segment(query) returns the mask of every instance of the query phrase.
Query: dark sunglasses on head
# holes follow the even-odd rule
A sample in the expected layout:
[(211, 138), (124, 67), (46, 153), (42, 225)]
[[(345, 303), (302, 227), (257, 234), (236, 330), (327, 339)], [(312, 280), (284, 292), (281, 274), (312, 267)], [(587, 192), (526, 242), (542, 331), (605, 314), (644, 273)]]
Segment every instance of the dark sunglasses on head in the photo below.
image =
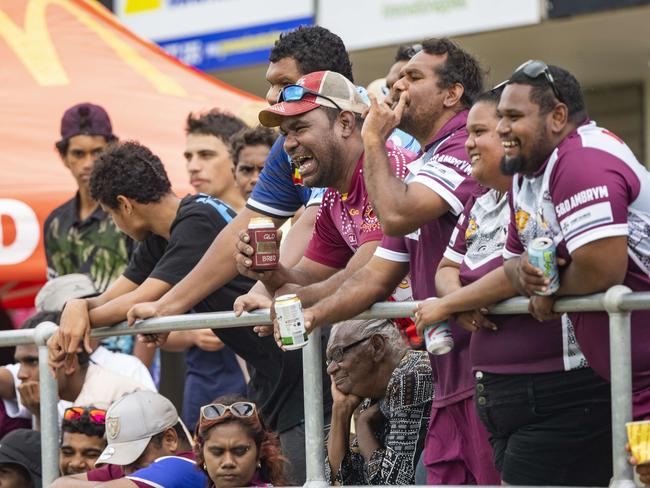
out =
[(342, 110), (340, 106), (336, 102), (330, 98), (319, 93), (308, 89), (300, 85), (286, 85), (281, 91), (277, 102), (294, 102), (301, 101), (306, 95), (310, 95), (322, 98), (332, 103), (338, 110)]
[(414, 44), (403, 51), (404, 55), (408, 57), (410, 59), (412, 58), (421, 51), (422, 51), (423, 47), (422, 44)]
[(237, 417), (249, 417), (253, 416), (256, 410), (255, 404), (251, 402), (236, 402), (230, 405), (225, 405), (216, 403), (203, 406), (200, 411), (201, 420), (214, 420), (225, 415), (228, 412)]
[(85, 415), (87, 415), (90, 421), (97, 424), (105, 424), (106, 415), (106, 411), (102, 409), (95, 408), (81, 407), (71, 407), (66, 409), (63, 416), (64, 420), (77, 420), (81, 419)]
[(543, 75), (549, 85), (552, 89), (558, 101), (565, 103), (563, 98), (556, 84), (547, 64), (542, 61), (536, 60), (529, 60), (518, 67), (515, 71), (515, 73), (520, 71), (529, 78), (536, 79)]

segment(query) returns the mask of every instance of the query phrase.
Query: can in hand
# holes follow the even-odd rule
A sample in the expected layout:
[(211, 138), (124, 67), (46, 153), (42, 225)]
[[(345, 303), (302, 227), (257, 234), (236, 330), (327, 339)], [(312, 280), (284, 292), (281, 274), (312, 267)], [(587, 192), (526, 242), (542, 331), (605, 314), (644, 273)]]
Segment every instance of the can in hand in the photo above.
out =
[(450, 325), (445, 321), (426, 326), (424, 330), (425, 345), (428, 352), (433, 355), (442, 355), (450, 352), (453, 348), (454, 342)]
[(547, 296), (554, 294), (560, 287), (559, 277), (559, 272), (557, 264), (556, 249), (552, 239), (547, 237), (541, 237), (533, 240), (528, 247), (528, 259), (531, 264), (543, 271), (543, 276), (549, 279), (550, 281), (545, 292), (534, 292), (538, 295)]
[(252, 261), (251, 270), (256, 271), (266, 271), (276, 269), (279, 261), (279, 253), (277, 243), (277, 232), (271, 218), (251, 218), (248, 225), (249, 244), (253, 249), (254, 254), (251, 258)]
[(308, 336), (305, 328), (304, 317), (300, 300), (295, 293), (279, 296), (275, 301), (275, 314), (279, 325), (281, 340), (284, 349), (289, 350), (299, 349), (307, 345), (308, 341)]

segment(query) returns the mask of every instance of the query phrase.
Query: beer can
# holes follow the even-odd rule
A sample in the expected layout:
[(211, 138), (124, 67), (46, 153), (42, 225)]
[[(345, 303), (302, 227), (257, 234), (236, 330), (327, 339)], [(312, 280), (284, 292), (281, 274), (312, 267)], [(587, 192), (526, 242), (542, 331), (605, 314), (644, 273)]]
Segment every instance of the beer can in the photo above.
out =
[(284, 349), (291, 350), (299, 349), (307, 345), (308, 340), (308, 336), (305, 328), (304, 317), (300, 300), (295, 294), (288, 294), (278, 297), (275, 301), (275, 314), (279, 325), (281, 340)]
[(454, 342), (450, 325), (444, 321), (426, 326), (424, 330), (425, 345), (428, 352), (433, 355), (442, 355), (450, 352), (453, 348)]
[(528, 260), (534, 266), (542, 270), (544, 277), (549, 279), (550, 281), (545, 292), (535, 292), (539, 295), (546, 296), (553, 294), (558, 290), (560, 285), (559, 280), (559, 272), (557, 264), (556, 248), (552, 239), (547, 237), (541, 237), (533, 240), (528, 247)]
[(264, 271), (276, 269), (279, 261), (279, 253), (277, 243), (277, 233), (272, 219), (263, 217), (250, 219), (248, 226), (249, 244), (253, 249), (254, 254), (251, 258), (252, 261), (251, 270), (256, 271)]

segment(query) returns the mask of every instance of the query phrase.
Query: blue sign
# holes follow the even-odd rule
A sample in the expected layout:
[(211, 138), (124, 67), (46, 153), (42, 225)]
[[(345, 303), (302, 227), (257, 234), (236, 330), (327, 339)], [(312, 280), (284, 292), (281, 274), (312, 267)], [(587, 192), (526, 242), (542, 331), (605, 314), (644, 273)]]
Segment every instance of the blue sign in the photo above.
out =
[(294, 29), (301, 25), (314, 25), (314, 16), (301, 18), (208, 34), (160, 41), (157, 42), (165, 51), (188, 64), (205, 71), (239, 67), (268, 62), (270, 50), (281, 33)]

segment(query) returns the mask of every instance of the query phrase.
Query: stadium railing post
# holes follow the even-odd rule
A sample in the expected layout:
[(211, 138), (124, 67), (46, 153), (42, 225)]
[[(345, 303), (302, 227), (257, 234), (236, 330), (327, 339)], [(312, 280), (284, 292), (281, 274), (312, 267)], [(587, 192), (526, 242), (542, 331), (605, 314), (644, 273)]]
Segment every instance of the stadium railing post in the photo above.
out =
[(623, 488), (634, 486), (632, 466), (627, 462), (627, 454), (625, 447), (627, 437), (626, 432), (626, 422), (632, 421), (631, 324), (630, 312), (621, 310), (621, 301), (624, 296), (632, 292), (629, 288), (618, 284), (607, 291), (603, 299), (603, 305), (609, 316), (610, 360), (612, 421), (612, 440), (613, 474), (610, 487)]
[(57, 405), (59, 400), (57, 383), (49, 369), (48, 362), (48, 351), (46, 343), (49, 338), (57, 329), (57, 325), (51, 322), (42, 322), (35, 328), (34, 341), (38, 347), (39, 367), (40, 413), (41, 445), (42, 478), (43, 486), (48, 486), (56, 480), (59, 476), (58, 452), (59, 448), (59, 419)]
[(325, 460), (324, 453), (325, 446), (324, 435), (324, 418), (322, 382), (322, 362), (321, 335), (320, 330), (316, 329), (310, 334), (308, 343), (303, 352), (303, 378), (305, 437), (306, 463), (306, 482), (304, 486), (314, 487), (329, 486), (325, 481), (324, 464)]

